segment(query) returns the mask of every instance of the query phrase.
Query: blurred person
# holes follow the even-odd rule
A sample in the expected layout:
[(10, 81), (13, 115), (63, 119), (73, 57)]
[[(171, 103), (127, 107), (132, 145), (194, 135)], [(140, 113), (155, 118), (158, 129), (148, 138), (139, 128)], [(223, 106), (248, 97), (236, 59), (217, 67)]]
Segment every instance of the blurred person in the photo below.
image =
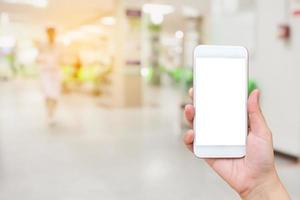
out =
[(40, 75), (42, 87), (45, 97), (45, 102), (47, 110), (47, 118), (49, 125), (54, 125), (55, 123), (54, 119), (57, 106), (61, 91), (61, 79), (60, 68), (61, 48), (56, 41), (56, 29), (53, 27), (46, 28), (47, 42), (39, 44), (39, 51), (38, 62), (40, 66)]
[[(277, 173), (274, 162), (274, 155), (273, 150), (272, 135), (261, 111), (259, 103), (259, 90), (254, 90), (249, 97), (248, 102), (249, 133), (247, 137), (246, 154), (245, 158), (235, 159), (216, 159), (214, 158), (205, 160), (212, 169), (221, 177), (240, 195), (241, 199), (250, 200), (265, 200), (269, 199), (276, 200), (291, 200)], [(184, 142), (189, 150), (193, 152), (194, 130), (189, 130), (184, 137)], [(193, 125), (195, 111), (193, 105), (187, 105), (185, 108), (185, 115), (191, 126)], [(192, 88), (189, 93), (192, 98), (193, 93)]]

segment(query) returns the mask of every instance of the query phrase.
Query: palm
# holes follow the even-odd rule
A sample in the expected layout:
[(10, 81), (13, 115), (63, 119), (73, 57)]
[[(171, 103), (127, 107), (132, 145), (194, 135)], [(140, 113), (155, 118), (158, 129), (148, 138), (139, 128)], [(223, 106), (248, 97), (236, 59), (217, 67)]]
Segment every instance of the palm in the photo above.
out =
[(237, 191), (241, 193), (251, 186), (255, 180), (257, 182), (257, 178), (262, 176), (270, 170), (273, 166), (273, 160), (274, 158), (272, 150), (272, 143), (271, 138), (262, 138), (254, 134), (249, 134), (247, 141), (247, 145), (246, 149), (247, 153), (245, 157), (240, 159), (208, 159), (206, 160), (209, 165), (229, 184)]

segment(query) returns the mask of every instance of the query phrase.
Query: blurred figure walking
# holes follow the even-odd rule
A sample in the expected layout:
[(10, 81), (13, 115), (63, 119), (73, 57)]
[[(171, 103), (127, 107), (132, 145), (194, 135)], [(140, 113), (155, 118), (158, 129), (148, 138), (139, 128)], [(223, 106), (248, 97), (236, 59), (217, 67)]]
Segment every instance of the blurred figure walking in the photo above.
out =
[(40, 66), (40, 73), (42, 88), (45, 96), (45, 100), (47, 111), (48, 125), (54, 125), (55, 121), (54, 119), (58, 101), (61, 91), (61, 77), (60, 68), (61, 48), (56, 41), (56, 29), (53, 27), (47, 27), (46, 30), (47, 38), (47, 42), (39, 44), (39, 51), (38, 62)]

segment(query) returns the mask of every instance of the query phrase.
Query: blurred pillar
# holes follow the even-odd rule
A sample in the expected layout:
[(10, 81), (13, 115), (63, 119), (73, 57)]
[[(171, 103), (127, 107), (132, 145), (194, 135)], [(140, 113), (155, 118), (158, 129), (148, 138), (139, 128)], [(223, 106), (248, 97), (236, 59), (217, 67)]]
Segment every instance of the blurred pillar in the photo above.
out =
[(124, 73), (124, 88), (126, 92), (125, 101), (127, 106), (140, 106), (142, 103), (142, 88), (141, 65), (141, 42), (142, 44), (141, 35), (141, 18), (142, 14), (141, 10), (137, 9), (126, 9), (126, 32), (127, 32), (125, 40), (125, 67), (123, 71)]
[(188, 17), (186, 18), (185, 19), (184, 26), (184, 30), (185, 34), (183, 44), (183, 61), (184, 67), (192, 68), (193, 66), (193, 54), (194, 48), (198, 45), (202, 43), (202, 32), (203, 34), (202, 27), (203, 21), (202, 17)]
[(160, 25), (156, 25), (151, 23), (150, 25), (149, 23), (150, 39), (150, 47), (151, 49), (150, 54), (151, 52), (150, 59), (150, 63), (152, 71), (152, 76), (150, 80), (150, 83), (154, 85), (159, 86), (161, 82), (160, 63), (159, 64), (160, 52), (160, 37), (161, 27)]
[(142, 102), (142, 80), (140, 70), (141, 72), (141, 55), (140, 51), (141, 41), (141, 30), (140, 26), (141, 12), (140, 10), (126, 10), (122, 0), (118, 0), (115, 12), (116, 20), (115, 30), (114, 35), (114, 66), (113, 72), (110, 78), (108, 87), (106, 88), (107, 94), (102, 96), (99, 103), (101, 105), (117, 107), (130, 107), (141, 106)]

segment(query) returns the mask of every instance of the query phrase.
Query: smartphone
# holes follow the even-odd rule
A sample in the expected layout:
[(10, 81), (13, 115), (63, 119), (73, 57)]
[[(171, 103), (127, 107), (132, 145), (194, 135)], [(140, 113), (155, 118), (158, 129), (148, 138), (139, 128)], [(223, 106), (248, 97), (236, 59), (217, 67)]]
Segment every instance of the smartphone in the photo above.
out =
[(247, 104), (248, 94), (248, 52), (245, 47), (235, 46), (221, 46), (201, 45), (195, 48), (194, 55), (194, 105), (195, 109), (194, 128), (195, 133), (194, 146), (194, 152), (197, 157), (204, 158), (240, 158), (245, 156), (246, 137), (248, 130)]

